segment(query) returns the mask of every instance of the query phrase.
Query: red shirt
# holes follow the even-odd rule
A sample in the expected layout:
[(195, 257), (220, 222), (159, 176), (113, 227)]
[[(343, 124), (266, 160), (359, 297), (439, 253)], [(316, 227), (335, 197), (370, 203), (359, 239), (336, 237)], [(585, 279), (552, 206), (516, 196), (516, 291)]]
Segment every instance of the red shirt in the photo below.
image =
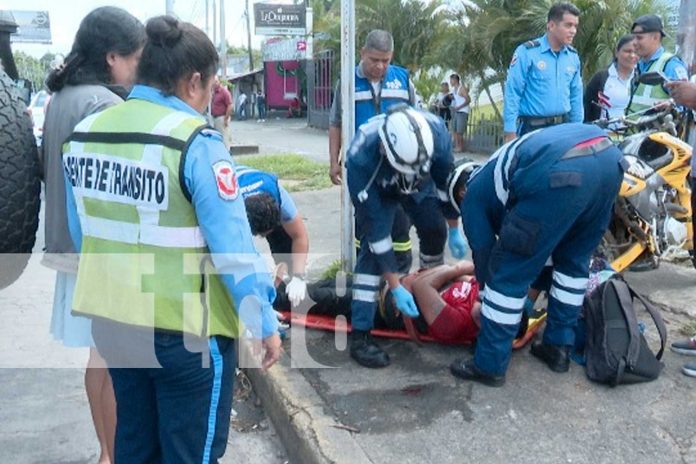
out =
[(222, 85), (216, 85), (214, 89), (214, 93), (212, 98), (211, 109), (211, 113), (213, 117), (223, 116), (227, 113), (227, 109), (232, 105), (232, 100), (231, 95), (227, 88)]
[(473, 342), (478, 334), (479, 328), (474, 321), (471, 312), (474, 305), (478, 298), (479, 290), (479, 283), (475, 280), (468, 282), (455, 282), (440, 294), (447, 304), (429, 327), (427, 332), (434, 338), (445, 343), (468, 344)]

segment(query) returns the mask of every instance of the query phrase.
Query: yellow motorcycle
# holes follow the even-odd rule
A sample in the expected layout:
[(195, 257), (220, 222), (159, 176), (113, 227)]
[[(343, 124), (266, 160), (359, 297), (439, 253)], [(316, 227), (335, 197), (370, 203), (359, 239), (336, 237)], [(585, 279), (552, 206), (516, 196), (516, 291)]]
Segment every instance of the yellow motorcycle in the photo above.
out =
[[(689, 179), (692, 148), (678, 137), (679, 114), (672, 105), (659, 111), (642, 115), (635, 114), (602, 123), (618, 132), (628, 133), (618, 145), (624, 155), (625, 171), (619, 195), (615, 203), (613, 217), (596, 253), (605, 258), (618, 273), (630, 267), (634, 270), (656, 269), (660, 260), (668, 254), (684, 254), (684, 249), (692, 258), (692, 263), (696, 268), (696, 261), (693, 256), (693, 232), (691, 194)], [(617, 130), (617, 124), (622, 124), (624, 128)]]

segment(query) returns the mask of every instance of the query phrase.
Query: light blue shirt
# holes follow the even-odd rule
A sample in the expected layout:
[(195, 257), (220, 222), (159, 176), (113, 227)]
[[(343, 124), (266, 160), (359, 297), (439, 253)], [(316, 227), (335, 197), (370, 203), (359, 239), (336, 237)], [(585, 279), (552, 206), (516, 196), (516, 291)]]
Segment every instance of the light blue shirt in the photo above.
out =
[(568, 122), (582, 122), (584, 115), (582, 96), (583, 91), (580, 60), (576, 50), (569, 46), (564, 46), (557, 53), (551, 49), (547, 34), (533, 41), (518, 46), (511, 61), (505, 86), (504, 115), (504, 132), (516, 132), (518, 116), (545, 117), (568, 115)]
[[(663, 70), (659, 70), (664, 72), (665, 76), (672, 80), (684, 80), (688, 79), (688, 73), (685, 64), (677, 55), (668, 60)], [(647, 60), (640, 59), (637, 64), (637, 68), (640, 74), (646, 72), (651, 65), (665, 53), (664, 47), (660, 46), (651, 57)]]
[[(191, 196), (191, 202), (216, 268), (234, 301), (246, 328), (256, 337), (260, 335), (265, 338), (277, 332), (278, 322), (271, 304), (275, 298), (275, 291), (264, 261), (254, 246), (243, 200), (241, 194), (235, 200), (225, 200), (219, 195), (215, 174), (212, 167), (217, 161), (226, 160), (234, 164), (223, 143), (221, 135), (213, 130), (205, 130), (195, 137), (188, 150), (184, 165), (184, 182)], [(141, 99), (197, 116), (203, 117), (193, 108), (175, 96), (165, 96), (158, 89), (138, 84), (127, 99)], [(66, 178), (66, 197), (69, 227), (76, 249), (80, 251), (82, 235), (72, 188)], [(260, 318), (258, 305), (250, 303), (250, 297), (261, 303)]]

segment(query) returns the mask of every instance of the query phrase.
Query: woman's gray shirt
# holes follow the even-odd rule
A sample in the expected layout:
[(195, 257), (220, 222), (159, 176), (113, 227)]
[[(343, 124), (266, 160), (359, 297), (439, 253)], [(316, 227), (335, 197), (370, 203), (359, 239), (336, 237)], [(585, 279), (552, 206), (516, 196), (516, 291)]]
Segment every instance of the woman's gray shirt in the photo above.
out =
[(42, 147), (42, 165), (45, 188), (45, 219), (44, 224), (46, 249), (41, 263), (58, 271), (76, 273), (78, 259), (68, 230), (66, 208), (64, 176), (62, 160), (62, 144), (72, 133), (77, 124), (86, 117), (124, 101), (106, 87), (98, 85), (65, 86), (53, 95), (46, 110)]

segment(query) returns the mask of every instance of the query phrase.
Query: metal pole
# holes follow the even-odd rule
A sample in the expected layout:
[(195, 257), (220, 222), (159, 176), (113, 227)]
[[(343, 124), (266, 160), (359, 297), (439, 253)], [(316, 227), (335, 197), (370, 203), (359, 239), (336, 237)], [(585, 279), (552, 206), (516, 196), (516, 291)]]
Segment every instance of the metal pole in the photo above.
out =
[(209, 0), (205, 0), (205, 31), (207, 36), (210, 37), (209, 18)]
[(679, 11), (679, 31), (677, 35), (678, 52), (680, 56), (686, 64), (690, 75), (696, 73), (696, 4), (691, 0), (682, 0)]
[(254, 67), (253, 58), (252, 48), (251, 35), (251, 24), (250, 15), (249, 0), (246, 0), (246, 13), (247, 35), (248, 54), (249, 60), (249, 71), (253, 71)]
[(227, 75), (227, 48), (225, 28), (225, 13), (224, 0), (219, 0), (220, 2), (220, 46), (221, 66), (222, 70), (221, 75), (222, 75), (222, 79), (226, 79)]
[(217, 44), (217, 11), (216, 0), (212, 0), (213, 21), (213, 36), (212, 40), (213, 44)]
[(352, 272), (353, 264), (354, 241), (353, 236), (353, 218), (351, 201), (347, 186), (345, 155), (355, 131), (354, 108), (354, 90), (355, 86), (354, 79), (355, 53), (355, 7), (354, 0), (341, 0), (341, 77), (342, 139), (341, 143), (342, 151), (342, 176), (343, 180), (341, 194), (342, 213), (341, 218), (341, 257), (344, 272)]

